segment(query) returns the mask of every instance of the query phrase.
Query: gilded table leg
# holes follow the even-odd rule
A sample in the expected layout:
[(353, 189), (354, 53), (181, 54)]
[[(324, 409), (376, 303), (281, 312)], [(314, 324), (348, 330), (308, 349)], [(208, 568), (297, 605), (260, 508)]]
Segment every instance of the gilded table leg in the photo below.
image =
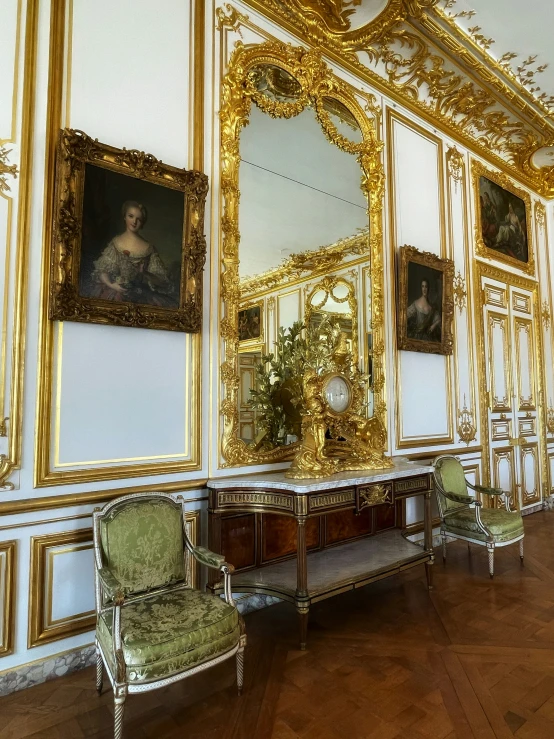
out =
[(297, 518), (297, 577), (296, 606), (300, 621), (300, 649), (306, 649), (309, 605), (307, 602), (308, 597), (307, 574), (307, 559), (305, 518)]

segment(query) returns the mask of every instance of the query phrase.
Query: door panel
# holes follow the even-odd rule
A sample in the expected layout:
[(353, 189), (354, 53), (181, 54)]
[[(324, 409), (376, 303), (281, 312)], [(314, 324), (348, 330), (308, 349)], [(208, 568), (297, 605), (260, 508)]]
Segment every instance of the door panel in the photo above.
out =
[(521, 490), (522, 502), (523, 506), (540, 501), (539, 472), (538, 444), (536, 443), (520, 446)]
[(534, 389), (535, 378), (534, 365), (534, 354), (532, 321), (527, 319), (516, 317), (514, 320), (514, 329), (516, 353), (516, 368), (518, 380), (518, 410), (535, 410), (536, 404)]
[(491, 379), (492, 412), (511, 411), (511, 388), (510, 365), (508, 359), (508, 317), (491, 311), (488, 315), (489, 372)]

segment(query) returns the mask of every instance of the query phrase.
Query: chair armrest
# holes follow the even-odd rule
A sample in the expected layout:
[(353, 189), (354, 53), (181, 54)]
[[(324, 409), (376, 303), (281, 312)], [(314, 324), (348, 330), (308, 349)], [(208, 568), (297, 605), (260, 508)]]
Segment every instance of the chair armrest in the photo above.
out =
[(454, 502), (469, 505), (476, 503), (476, 499), (472, 496), (466, 496), (453, 493), (452, 492), (448, 492), (441, 490), (441, 491), (445, 497)]
[(197, 546), (195, 547), (191, 547), (191, 551), (195, 559), (202, 564), (208, 567), (221, 570), (224, 566), (228, 569), (230, 573), (234, 572), (234, 566), (226, 562), (224, 556), (213, 552), (205, 547)]
[(108, 598), (117, 604), (121, 604), (123, 602), (125, 595), (123, 586), (113, 573), (107, 568), (102, 568), (97, 570), (97, 573), (103, 589)]
[(469, 486), (479, 493), (494, 496), (500, 496), (504, 494), (503, 490), (499, 488), (495, 488), (487, 487), (475, 484), (468, 483)]

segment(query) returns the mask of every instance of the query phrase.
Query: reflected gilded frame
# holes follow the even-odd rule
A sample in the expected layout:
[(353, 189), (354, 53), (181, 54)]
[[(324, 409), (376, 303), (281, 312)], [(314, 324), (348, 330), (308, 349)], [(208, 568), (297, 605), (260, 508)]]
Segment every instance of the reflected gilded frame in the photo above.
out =
[[(221, 366), (223, 432), (221, 446), (224, 467), (288, 461), (294, 456), (298, 443), (268, 451), (254, 451), (238, 437), (238, 384), (238, 312), (240, 300), (239, 267), (239, 197), (240, 131), (247, 123), (253, 102), (264, 112), (274, 118), (289, 118), (300, 114), (308, 105), (312, 105), (325, 137), (340, 149), (357, 157), (362, 171), (361, 187), (367, 197), (370, 236), (368, 257), (371, 267), (372, 295), (371, 300), (372, 330), (374, 338), (374, 376), (375, 414), (386, 427), (384, 352), (383, 248), (382, 219), (385, 176), (381, 153), (384, 145), (380, 137), (380, 110), (373, 95), (363, 95), (367, 101), (366, 113), (348, 85), (336, 77), (322, 60), (320, 52), (273, 41), (246, 47), (239, 41), (230, 59), (228, 72), (222, 81), (222, 96), (220, 113), (221, 129), (221, 188), (223, 200), (223, 212), (221, 222), (221, 253), (223, 268), (220, 285), (222, 316), (220, 320), (220, 335), (224, 348), (224, 360)], [(255, 87), (249, 75), (255, 66), (264, 65), (277, 65), (296, 79), (300, 88), (297, 99), (292, 102), (282, 102), (269, 99)], [(350, 110), (362, 132), (362, 143), (354, 143), (341, 135), (330, 119), (324, 107), (324, 98), (335, 98)]]
[[(345, 317), (351, 318), (352, 332), (352, 347), (351, 349), (354, 360), (359, 363), (358, 328), (358, 308), (355, 289), (353, 284), (343, 276), (328, 275), (310, 287), (305, 299), (305, 305), (304, 322), (306, 326), (310, 326), (310, 322), (314, 315), (317, 315), (324, 306), (330, 297), (338, 303), (348, 303), (349, 310), (348, 314), (333, 314), (338, 319)], [(334, 293), (335, 289), (341, 286), (345, 287), (349, 293), (343, 298), (337, 297)], [(312, 301), (313, 297), (322, 291), (325, 295), (324, 299), (318, 304), (314, 305)]]
[[(532, 214), (531, 198), (528, 192), (516, 186), (508, 176), (485, 167), (481, 162), (473, 160), (471, 165), (475, 210), (475, 251), (478, 256), (509, 264), (518, 269), (532, 276), (535, 276), (535, 267), (531, 220)], [(524, 262), (494, 249), (488, 248), (484, 242), (481, 231), (480, 179), (480, 178), (481, 176), (486, 178), (523, 201), (525, 205), (526, 231), (528, 250), (528, 261)]]

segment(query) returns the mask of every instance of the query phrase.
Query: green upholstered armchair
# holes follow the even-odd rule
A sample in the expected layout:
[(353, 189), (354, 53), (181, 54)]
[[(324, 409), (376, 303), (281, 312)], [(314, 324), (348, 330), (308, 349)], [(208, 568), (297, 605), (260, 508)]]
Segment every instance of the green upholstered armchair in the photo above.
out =
[[(121, 739), (122, 733), (124, 704), (127, 695), (156, 689), (197, 673), (236, 655), (238, 691), (242, 690), (246, 638), (243, 621), (232, 599), (230, 578), (233, 568), (222, 556), (192, 545), (186, 535), (182, 506), (166, 494), (131, 494), (115, 500), (93, 514), (95, 560), (97, 689), (101, 694), (104, 665), (113, 688), (115, 702), (114, 739)], [(186, 556), (192, 556), (201, 564), (221, 571), (224, 579), (224, 598), (194, 589), (186, 581)]]
[[(441, 523), (441, 531), (443, 550), (443, 560), (446, 561), (446, 540), (448, 536), (464, 540), (471, 543), (487, 547), (490, 578), (494, 577), (494, 548), (510, 545), (519, 541), (521, 562), (523, 563), (523, 547), (524, 529), (520, 511), (511, 512), (509, 506), (509, 495), (500, 489), (473, 485), (466, 480), (462, 465), (456, 457), (449, 455), (441, 455), (434, 460), (434, 480)], [(469, 493), (468, 487), (478, 493), (490, 496), (504, 496), (505, 510), (494, 508), (483, 508), (482, 503)]]

